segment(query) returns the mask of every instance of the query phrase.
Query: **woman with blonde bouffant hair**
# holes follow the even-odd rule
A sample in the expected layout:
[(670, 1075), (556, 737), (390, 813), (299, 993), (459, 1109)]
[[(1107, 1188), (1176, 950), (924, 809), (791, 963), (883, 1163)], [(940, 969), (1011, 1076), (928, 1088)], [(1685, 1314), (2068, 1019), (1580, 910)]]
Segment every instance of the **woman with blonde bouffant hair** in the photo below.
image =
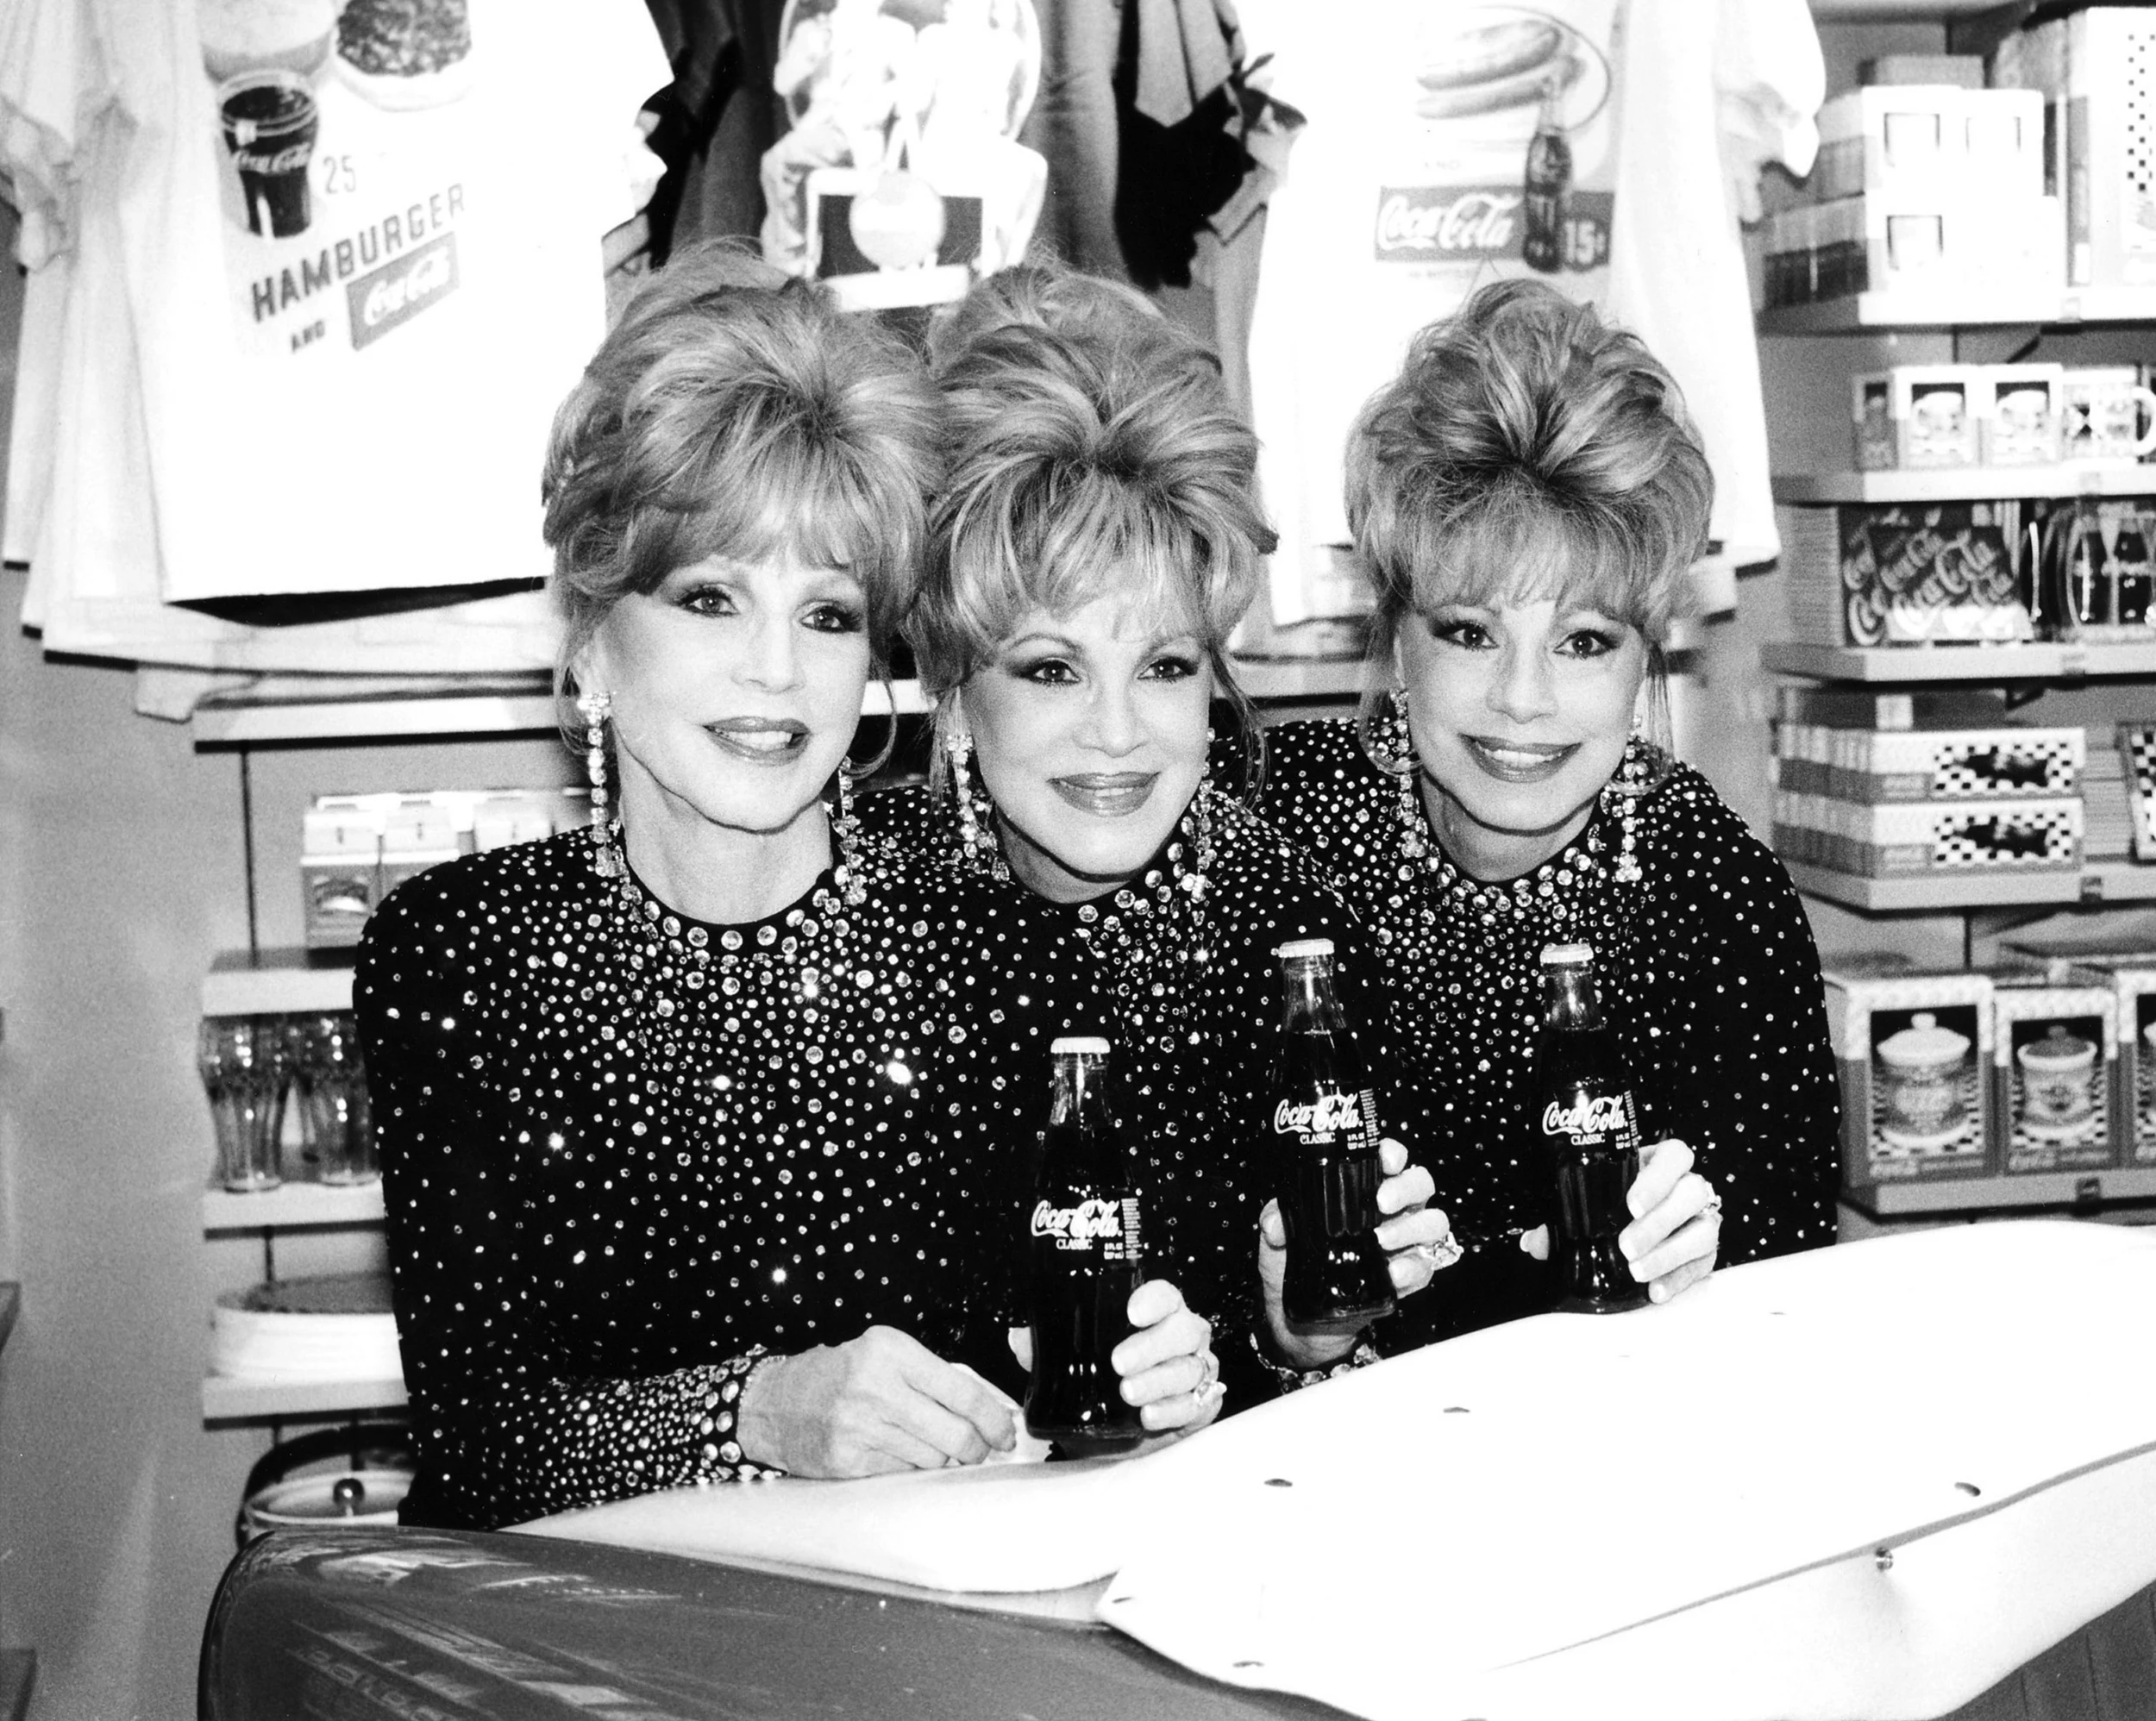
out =
[[(949, 424), (950, 472), (933, 507), (921, 591), (906, 627), (937, 714), (938, 787), (869, 798), (863, 817), (957, 875), (1003, 884), (990, 962), (1030, 1004), (1043, 1046), (1057, 1033), (1106, 1033), (1148, 1197), (1148, 1257), (1214, 1325), (1231, 1408), (1365, 1355), (1360, 1333), (1292, 1333), (1279, 1309), (1279, 1226), (1265, 1211), (1269, 1180), (1268, 1087), (1282, 1007), (1275, 948), (1291, 940), (1332, 939), (1351, 998), (1366, 958), (1361, 933), (1335, 893), (1234, 798), (1207, 782), (1213, 717), (1244, 706), (1227, 662), (1226, 640), (1252, 598), (1272, 536), (1257, 501), (1255, 439), (1230, 408), (1213, 356), (1130, 291), (1064, 271), (987, 280), (930, 340)], [(1447, 1255), (1444, 1216), (1424, 1206), (1428, 1179), (1389, 1143), (1377, 1236), (1401, 1294), (1422, 1290)], [(1025, 1187), (1022, 1165), (998, 1198), (1007, 1211)]]
[(1631, 1069), (1645, 1149), (1620, 1247), (1654, 1302), (1680, 1293), (1714, 1267), (1833, 1242), (1838, 1106), (1815, 948), (1796, 892), (1781, 867), (1699, 775), (1671, 757), (1662, 658), (1689, 566), (1705, 549), (1712, 476), (1674, 380), (1637, 338), (1538, 282), (1489, 285), (1415, 338), (1399, 374), (1368, 403), (1350, 439), (1345, 490), (1355, 545), (1377, 589), (1367, 690), (1360, 718), (1275, 729), (1263, 810), (1314, 855), (1373, 929), (1399, 1059), (1395, 1112), (1433, 1167), (1438, 1193), (1469, 1251), (1445, 1315), (1452, 1330), (1548, 1306), (1547, 1230), (1555, 1191), (1527, 1112), (1545, 946), (1591, 944), (1602, 1004)]

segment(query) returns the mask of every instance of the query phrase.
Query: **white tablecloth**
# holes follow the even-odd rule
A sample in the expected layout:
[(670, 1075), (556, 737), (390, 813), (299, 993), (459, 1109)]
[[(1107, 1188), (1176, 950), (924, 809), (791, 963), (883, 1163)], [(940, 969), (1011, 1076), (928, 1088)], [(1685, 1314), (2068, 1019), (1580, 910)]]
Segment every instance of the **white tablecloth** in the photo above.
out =
[(2156, 1234), (2071, 1222), (2014, 1222), (1877, 1239), (1724, 1273), (1671, 1305), (1616, 1317), (1548, 1316), (1466, 1336), (1263, 1407), (1139, 1461), (675, 1492), (541, 1521), (534, 1530), (711, 1557), (774, 1560), (947, 1590), (1055, 1589), (1109, 1575), (1100, 1617), (1194, 1669), (1236, 1683), (1300, 1692), (1367, 1717), (1884, 1718), (1942, 1714), (2156, 1577)]

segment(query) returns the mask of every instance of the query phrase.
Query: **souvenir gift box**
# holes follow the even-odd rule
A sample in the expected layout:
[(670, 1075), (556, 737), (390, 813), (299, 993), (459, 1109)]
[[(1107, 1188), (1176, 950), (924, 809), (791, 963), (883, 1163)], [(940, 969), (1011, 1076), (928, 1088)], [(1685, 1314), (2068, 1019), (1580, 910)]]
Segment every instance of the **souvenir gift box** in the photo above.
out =
[(2109, 992), (2115, 1014), (2110, 1085), (2112, 1143), (2117, 1164), (2130, 1166), (2156, 1166), (2156, 948), (2138, 951), (2085, 955), (2073, 961), (2067, 973), (2073, 982)]
[(1824, 202), (1871, 191), (1960, 192), (1986, 189), (2002, 199), (2036, 198), (2044, 192), (2043, 100), (2035, 91), (1972, 89), (1933, 84), (1865, 85), (1831, 97), (1819, 111), (1820, 152), (1808, 183), (1814, 198)]
[(1969, 876), (1984, 873), (2078, 870), (2082, 857), (2082, 803), (2078, 798), (2011, 799), (1868, 804), (1780, 789), (1775, 794), (1774, 847), (1779, 854), (1864, 877)]
[(2028, 640), (2034, 631), (2010, 548), (2020, 511), (1993, 503), (1960, 502), (1930, 505), (1857, 504), (1796, 509), (1783, 515), (1792, 632), (1800, 641), (1837, 647)]
[(301, 860), (304, 942), (310, 949), (339, 949), (354, 947), (373, 910), (404, 879), (462, 854), (547, 836), (561, 827), (584, 820), (585, 790), (567, 790), (398, 792), (316, 796), (303, 817)]
[(2113, 993), (2101, 986), (1995, 986), (1992, 1008), (1993, 1111), (2002, 1169), (2010, 1175), (2103, 1167), (2115, 1163), (2110, 1112), (2117, 1013)]
[(2056, 291), (2061, 283), (2064, 217), (2056, 197), (1992, 197), (1976, 189), (1948, 191), (1879, 190), (1821, 203), (1801, 203), (1770, 215), (1755, 230), (1764, 303), (1767, 307), (1790, 306), (1870, 291), (1908, 295), (1951, 294), (1977, 280), (1990, 289), (2039, 293)]
[(2043, 728), (2022, 727), (1924, 729), (1890, 731), (1787, 723), (1777, 725), (1775, 738), (1777, 782), (1784, 790), (1865, 804), (2019, 798), (2062, 798), (2076, 794), (2087, 754), (2085, 732), (2078, 727)]
[(1828, 968), (1824, 977), (1829, 1027), (1840, 1080), (1845, 1188), (1858, 1198), (1883, 1183), (1983, 1177), (1992, 1173), (1990, 1080), (1993, 985), (1983, 973)]
[(1856, 466), (1861, 470), (1906, 469), (2052, 464), (2062, 459), (2065, 373), (2058, 363), (1991, 365), (1952, 364), (1897, 366), (1852, 378)]

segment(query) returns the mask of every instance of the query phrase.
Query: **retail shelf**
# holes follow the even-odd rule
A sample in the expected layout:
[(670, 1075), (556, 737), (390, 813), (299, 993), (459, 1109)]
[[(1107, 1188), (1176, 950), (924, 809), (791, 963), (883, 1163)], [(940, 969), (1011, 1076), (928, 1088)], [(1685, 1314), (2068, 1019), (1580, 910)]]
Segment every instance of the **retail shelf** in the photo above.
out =
[(1811, 304), (1761, 309), (1756, 318), (1760, 333), (1773, 335), (1821, 335), (1896, 328), (1943, 329), (1977, 325), (2052, 325), (2156, 320), (2156, 290), (2147, 288), (2096, 288), (1989, 291), (1971, 287), (1931, 293), (1876, 291)]
[(0, 1281), (0, 1347), (4, 1347), (16, 1319), (20, 1301), (20, 1285), (14, 1281)]
[(355, 1186), (335, 1186), (308, 1181), (291, 1181), (266, 1191), (237, 1192), (215, 1187), (205, 1191), (201, 1203), (204, 1232), (354, 1225), (379, 1223), (384, 1217), (383, 1188), (379, 1180)]
[(2072, 871), (1987, 873), (1980, 875), (1945, 877), (1936, 874), (1877, 879), (1787, 859), (1783, 862), (1793, 882), (1802, 892), (1863, 910), (1952, 912), (1968, 909), (2041, 904), (2072, 904), (2083, 899), (2081, 872)]
[(1967, 466), (1936, 469), (1858, 471), (1778, 475), (1771, 480), (1774, 500), (1789, 504), (1924, 503), (2065, 497), (2081, 495), (2111, 497), (2156, 494), (2156, 465), (2072, 466), (2054, 464), (2022, 466)]
[[(556, 729), (556, 710), (548, 676), (536, 673), (476, 682), (440, 679), (372, 685), (364, 678), (271, 677), (248, 689), (207, 697), (196, 708), (191, 721), (192, 739), (197, 747), (226, 748), (260, 744), (448, 735), (549, 734)], [(1261, 700), (1347, 697), (1360, 691), (1361, 660), (1252, 659), (1238, 660), (1236, 673), (1251, 698)], [(871, 684), (862, 700), (865, 716), (926, 713), (931, 704), (916, 679), (895, 681), (888, 701), (881, 684)]]
[(209, 1374), (204, 1377), (201, 1393), (203, 1417), (209, 1421), (280, 1419), (400, 1407), (409, 1401), (402, 1377), (363, 1379), (268, 1380)]
[[(253, 688), (208, 697), (196, 708), (191, 724), (197, 747), (236, 747), (264, 743), (465, 735), (552, 734), (557, 728), (556, 708), (548, 675), (536, 672), (527, 676), (492, 679), (480, 682), (394, 680), (375, 688), (359, 678), (270, 678)], [(893, 682), (888, 701), (881, 683), (870, 685), (863, 698), (863, 715), (924, 712), (929, 704), (917, 681)]]
[(26, 1721), (34, 1681), (36, 1664), (35, 1652), (27, 1648), (0, 1651), (0, 1721)]
[(283, 1014), (342, 1011), (351, 1009), (353, 972), (349, 952), (342, 953), (344, 960), (323, 959), (298, 948), (275, 948), (254, 953), (229, 952), (218, 954), (202, 984), (202, 1012), (207, 1017)]
[(2156, 637), (2147, 643), (2093, 643), (1952, 644), (1868, 648), (1827, 646), (1802, 641), (1771, 641), (1761, 646), (1761, 665), (1771, 671), (1821, 679), (1896, 685), (1922, 683), (1990, 683), (2009, 680), (2059, 680), (2156, 675)]
[(1952, 1180), (1915, 1180), (1880, 1184), (1862, 1191), (1842, 1191), (1841, 1199), (1872, 1217), (1923, 1213), (1971, 1213), (2004, 1210), (2071, 1206), (2087, 1207), (2099, 1204), (2156, 1200), (2156, 1167), (2130, 1167)]
[(1932, 21), (1997, 9), (2002, 0), (1810, 0), (1810, 9), (1814, 18), (1821, 22), (1857, 22), (1915, 20)]

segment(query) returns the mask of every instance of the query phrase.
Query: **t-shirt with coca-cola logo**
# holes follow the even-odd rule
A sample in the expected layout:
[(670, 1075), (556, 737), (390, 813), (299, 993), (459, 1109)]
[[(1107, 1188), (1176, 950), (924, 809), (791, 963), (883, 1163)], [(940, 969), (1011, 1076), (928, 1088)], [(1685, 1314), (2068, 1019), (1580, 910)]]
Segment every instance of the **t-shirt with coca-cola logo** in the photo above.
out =
[(1823, 82), (1816, 37), (1802, 0), (1543, 0), (1536, 6), (1369, 0), (1319, 8), (1292, 0), (1242, 0), (1238, 7), (1257, 83), (1306, 117), (1269, 203), (1250, 331), (1250, 383), (1264, 490), (1282, 542), (1272, 562), (1271, 608), (1279, 623), (1366, 610), (1368, 588), (1349, 554), (1341, 478), (1347, 431), (1363, 402), (1396, 372), (1412, 335), (1494, 277), (1534, 275), (1639, 332), (1682, 385), (1718, 478), (1712, 533), (1737, 566), (1777, 554), (1759, 380), (1737, 210), (1728, 188), (1774, 155), (1808, 169)]
[(605, 329), (599, 235), (625, 217), (623, 166), (640, 104), (668, 75), (648, 11), (629, 0), (574, 6), (567, 0), (199, 0), (175, 6), (156, 0), (33, 0), (36, 9), (85, 12), (78, 99), (108, 115), (74, 162), (85, 229), (109, 215), (111, 252), (93, 260), (124, 282), (163, 598), (171, 601), (470, 584), (544, 575), (536, 478), (552, 412)]

